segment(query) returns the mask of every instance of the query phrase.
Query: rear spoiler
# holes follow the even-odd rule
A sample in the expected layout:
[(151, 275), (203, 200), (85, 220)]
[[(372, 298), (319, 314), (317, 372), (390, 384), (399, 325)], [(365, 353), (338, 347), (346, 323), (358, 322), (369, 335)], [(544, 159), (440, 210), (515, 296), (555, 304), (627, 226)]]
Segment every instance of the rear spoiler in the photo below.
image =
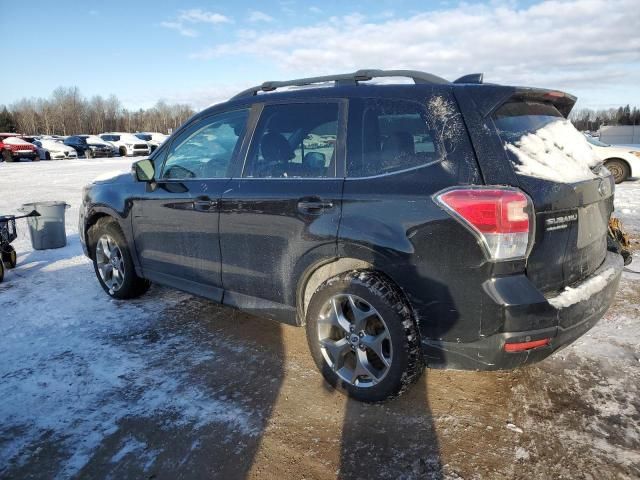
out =
[(535, 101), (549, 103), (556, 107), (561, 114), (566, 118), (568, 116), (576, 102), (577, 97), (567, 93), (555, 90), (537, 88), (521, 87), (515, 87), (486, 84), (484, 85), (466, 85), (458, 87), (465, 90), (473, 99), (482, 116), (485, 117), (491, 114), (500, 106), (509, 101)]
[(577, 97), (561, 91), (542, 89), (517, 87), (516, 94), (511, 98), (514, 100), (532, 100), (550, 103), (555, 106), (560, 113), (566, 118), (567, 118), (577, 100)]

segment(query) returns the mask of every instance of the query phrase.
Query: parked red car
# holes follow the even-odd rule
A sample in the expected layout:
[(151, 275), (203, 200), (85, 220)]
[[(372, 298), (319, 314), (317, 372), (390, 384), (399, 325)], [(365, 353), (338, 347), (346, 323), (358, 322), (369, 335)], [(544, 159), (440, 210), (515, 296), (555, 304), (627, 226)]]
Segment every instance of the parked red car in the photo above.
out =
[(1, 161), (10, 162), (24, 158), (34, 161), (40, 161), (36, 146), (23, 139), (22, 136), (14, 133), (0, 133), (0, 151)]

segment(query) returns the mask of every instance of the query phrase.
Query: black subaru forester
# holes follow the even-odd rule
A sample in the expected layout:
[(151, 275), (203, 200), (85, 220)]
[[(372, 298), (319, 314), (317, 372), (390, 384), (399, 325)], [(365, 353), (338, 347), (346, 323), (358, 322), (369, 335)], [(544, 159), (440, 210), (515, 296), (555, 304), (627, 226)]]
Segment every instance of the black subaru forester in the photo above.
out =
[[(111, 297), (125, 299), (142, 295), (152, 282), (180, 289), (248, 312), (306, 328), (311, 354), (329, 384), (363, 401), (380, 401), (398, 394), (420, 375), (423, 366), (474, 369), (512, 368), (543, 359), (589, 330), (612, 303), (623, 268), (622, 257), (607, 248), (607, 224), (613, 209), (614, 179), (592, 154), (584, 138), (566, 120), (576, 97), (551, 90), (483, 84), (481, 75), (468, 75), (451, 83), (434, 75), (413, 71), (362, 70), (355, 73), (262, 84), (193, 116), (148, 158), (134, 163), (132, 174), (96, 181), (84, 188), (79, 229), (85, 252), (92, 260), (100, 284)], [(379, 77), (409, 77), (415, 84), (376, 83)]]

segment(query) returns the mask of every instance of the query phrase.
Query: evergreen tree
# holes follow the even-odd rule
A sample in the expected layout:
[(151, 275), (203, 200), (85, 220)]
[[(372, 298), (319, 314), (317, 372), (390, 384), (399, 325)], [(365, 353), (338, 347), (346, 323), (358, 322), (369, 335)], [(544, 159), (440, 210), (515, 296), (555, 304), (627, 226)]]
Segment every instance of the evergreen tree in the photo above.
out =
[(0, 132), (6, 132), (11, 133), (16, 132), (16, 123), (14, 118), (12, 114), (8, 110), (5, 106), (0, 113)]

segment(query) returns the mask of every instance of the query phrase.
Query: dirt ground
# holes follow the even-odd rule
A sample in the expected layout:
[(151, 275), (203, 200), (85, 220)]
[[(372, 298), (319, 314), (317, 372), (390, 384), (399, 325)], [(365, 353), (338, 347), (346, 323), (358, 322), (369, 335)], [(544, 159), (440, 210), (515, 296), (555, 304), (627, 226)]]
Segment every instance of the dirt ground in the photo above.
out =
[[(191, 297), (163, 314), (153, 327), (130, 336), (148, 343), (163, 342), (175, 335), (215, 351), (217, 356), (189, 370), (190, 379), (221, 400), (232, 399), (252, 413), (249, 428), (240, 428), (231, 421), (198, 426), (178, 424), (168, 415), (123, 418), (116, 432), (104, 440), (77, 476), (81, 478), (150, 479), (203, 478), (300, 479), (369, 478), (489, 478), (493, 479), (534, 478), (640, 478), (640, 416), (639, 375), (623, 377), (608, 363), (562, 352), (537, 365), (510, 372), (489, 373), (427, 370), (418, 383), (401, 398), (383, 405), (366, 405), (348, 400), (326, 386), (308, 354), (303, 330), (255, 318)], [(28, 461), (8, 466), (3, 472), (4, 478), (44, 478), (55, 476), (64, 453), (57, 448), (58, 440), (44, 437), (29, 446)], [(639, 282), (627, 282), (622, 294), (640, 296)], [(610, 416), (597, 407), (601, 402), (623, 404)], [(638, 305), (629, 307), (628, 297), (614, 308), (633, 308), (637, 317)], [(108, 340), (127, 344), (128, 338), (116, 337)]]

